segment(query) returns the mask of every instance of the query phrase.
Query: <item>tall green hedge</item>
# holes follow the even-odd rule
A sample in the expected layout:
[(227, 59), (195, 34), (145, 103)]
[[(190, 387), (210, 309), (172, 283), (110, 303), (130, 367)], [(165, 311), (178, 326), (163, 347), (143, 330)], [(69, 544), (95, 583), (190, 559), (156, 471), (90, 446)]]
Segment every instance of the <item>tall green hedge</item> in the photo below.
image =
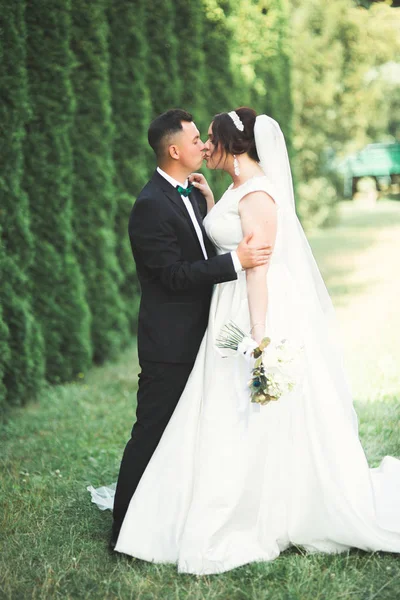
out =
[(187, 0), (175, 0), (174, 4), (176, 16), (174, 21), (175, 27), (175, 33), (178, 40), (178, 68), (179, 78), (182, 83), (180, 98), (180, 105), (193, 114), (197, 126), (204, 131), (208, 117), (206, 113), (206, 104), (209, 92), (205, 67), (205, 53), (203, 48), (204, 40), (204, 16), (201, 2), (187, 2)]
[(108, 46), (109, 29), (106, 14), (107, 0), (72, 0), (72, 46), (76, 62), (73, 74), (73, 84), (77, 105), (72, 136), (74, 151), (74, 219), (75, 248), (84, 276), (87, 300), (92, 314), (91, 334), (95, 361), (99, 362), (115, 355), (130, 339), (129, 325), (126, 315), (126, 305), (118, 290), (123, 278), (116, 254), (116, 242), (114, 229), (117, 204), (114, 183), (113, 141), (114, 131), (112, 120), (110, 85), (110, 60)]
[(233, 46), (232, 31), (227, 20), (231, 12), (231, 0), (201, 0), (205, 19), (204, 24), (203, 49), (205, 56), (205, 77), (207, 100), (207, 108), (211, 118), (214, 114), (234, 109), (238, 98), (238, 90), (235, 83), (231, 66), (231, 53)]
[[(4, 300), (1, 296), (0, 311), (0, 409), (2, 409), (6, 401), (7, 391), (4, 380), (6, 369), (10, 359), (9, 336), (9, 330), (4, 318), (2, 305)], [(0, 241), (0, 281), (4, 281), (5, 273), (5, 262), (6, 258), (4, 249)], [(1, 227), (0, 225), (0, 239), (1, 237)]]
[(269, 0), (269, 10), (266, 15), (270, 20), (268, 24), (268, 34), (271, 38), (271, 51), (269, 60), (264, 60), (259, 67), (261, 72), (265, 78), (266, 90), (266, 98), (258, 98), (258, 105), (264, 105), (264, 110), (279, 121), (286, 138), (289, 153), (291, 153), (292, 114), (293, 112), (291, 86), (292, 85), (291, 70), (290, 36), (289, 11), (288, 0)]
[(114, 0), (108, 12), (110, 27), (109, 39), (111, 96), (113, 117), (115, 128), (113, 143), (113, 155), (115, 166), (116, 207), (115, 220), (116, 251), (123, 279), (120, 285), (120, 291), (126, 307), (126, 316), (129, 322), (131, 331), (135, 331), (137, 324), (137, 317), (140, 295), (127, 230), (127, 225), (131, 208), (137, 195), (149, 176), (149, 161), (153, 159), (147, 143), (147, 130), (151, 115), (150, 96), (146, 83), (147, 79), (146, 63), (148, 58), (146, 32), (146, 4), (145, 0), (131, 4), (123, 0)]
[[(6, 369), (10, 359), (9, 336), (9, 331), (3, 312), (4, 296), (0, 289), (0, 410), (6, 402), (7, 391), (4, 380)], [(0, 281), (4, 283), (6, 274), (5, 270), (6, 256), (3, 241), (3, 233), (1, 228), (1, 224), (5, 216), (5, 212), (2, 208), (2, 201), (0, 204)], [(4, 64), (5, 42), (3, 35), (0, 36), (0, 76), (4, 78), (5, 74), (1, 67)], [(2, 174), (0, 177), (0, 200), (3, 201), (7, 192)], [(4, 103), (4, 99), (1, 95), (1, 86), (0, 89), (0, 95), (1, 99), (0, 112), (1, 118), (7, 117), (3, 110)], [(0, 156), (5, 156), (6, 148), (1, 137), (0, 140)], [(3, 28), (4, 24), (2, 14), (4, 2), (0, 2), (0, 27)]]
[[(208, 127), (214, 115), (221, 112), (231, 110), (241, 103), (238, 99), (238, 93), (239, 87), (235, 83), (231, 66), (231, 52), (233, 47), (232, 30), (229, 24), (229, 17), (231, 13), (231, 0), (202, 0), (203, 17), (204, 21), (202, 47), (204, 55), (205, 70), (204, 93), (207, 99), (206, 108), (206, 122), (202, 136), (206, 140)], [(230, 182), (229, 177), (221, 171), (214, 172), (203, 170), (212, 187), (216, 200), (220, 198)]]
[(28, 74), (31, 103), (33, 114), (28, 126), (25, 144), (25, 186), (30, 198), (35, 249), (35, 259), (32, 264), (30, 274), (33, 285), (35, 312), (41, 324), (45, 339), (46, 375), (50, 382), (67, 381), (91, 365), (90, 316), (82, 276), (73, 251), (72, 210), (72, 186), (73, 168), (70, 135), (73, 118), (74, 104), (71, 83), (72, 54), (69, 47), (71, 29), (70, 0), (52, 0), (51, 11), (45, 0), (31, 0), (26, 8)]
[(150, 92), (152, 108), (152, 116), (154, 117), (168, 109), (176, 107), (181, 105), (181, 93), (182, 85), (190, 85), (190, 80), (181, 81), (178, 68), (178, 62), (181, 58), (178, 54), (178, 41), (174, 25), (176, 14), (173, 0), (154, 0), (146, 3), (147, 19), (146, 33), (149, 47), (148, 52), (147, 75), (147, 82)]
[[(254, 0), (250, 3), (245, 0), (239, 0), (234, 5), (230, 21), (234, 38), (232, 49), (232, 65), (237, 88), (240, 88), (239, 103), (251, 105), (258, 113), (266, 113), (279, 121), (289, 140), (292, 112), (290, 42), (289, 13), (288, 0)], [(242, 27), (245, 22), (247, 27)]]
[(115, 180), (118, 190), (135, 196), (147, 180), (148, 172), (147, 129), (151, 115), (150, 96), (147, 84), (148, 71), (147, 67), (148, 53), (146, 34), (146, 0), (129, 3), (124, 0), (113, 0), (108, 12), (110, 29), (109, 37), (111, 99), (115, 130), (113, 142), (113, 155), (115, 163)]
[(3, 21), (1, 29), (0, 94), (0, 118), (2, 125), (0, 153), (1, 158), (0, 198), (3, 248), (0, 267), (2, 279), (0, 294), (4, 320), (9, 330), (8, 351), (6, 347), (4, 323), (0, 333), (1, 343), (6, 353), (6, 360), (2, 359), (4, 371), (3, 383), (7, 390), (7, 402), (13, 404), (22, 404), (29, 399), (36, 396), (43, 380), (43, 345), (40, 330), (32, 312), (30, 282), (27, 275), (30, 264), (35, 260), (33, 239), (31, 234), (28, 199), (21, 186), (24, 166), (23, 152), (24, 126), (30, 117), (27, 83), (25, 45), (24, 2), (10, 3), (5, 0), (0, 3), (0, 12)]

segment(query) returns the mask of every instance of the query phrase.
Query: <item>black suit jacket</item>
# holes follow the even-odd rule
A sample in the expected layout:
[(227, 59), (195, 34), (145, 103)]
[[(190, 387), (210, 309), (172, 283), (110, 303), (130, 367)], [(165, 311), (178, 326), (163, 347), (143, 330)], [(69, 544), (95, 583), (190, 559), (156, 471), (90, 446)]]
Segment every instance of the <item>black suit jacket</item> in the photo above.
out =
[(206, 213), (206, 201), (197, 189), (189, 195), (201, 228), (209, 260), (204, 259), (198, 238), (188, 212), (178, 191), (156, 171), (152, 178), (140, 193), (132, 209), (129, 222), (129, 236), (142, 293), (139, 313), (138, 332), (138, 344), (139, 360), (151, 361), (188, 363), (194, 361), (207, 326), (212, 288), (214, 284), (237, 279), (230, 253), (218, 256), (202, 225), (202, 218)]

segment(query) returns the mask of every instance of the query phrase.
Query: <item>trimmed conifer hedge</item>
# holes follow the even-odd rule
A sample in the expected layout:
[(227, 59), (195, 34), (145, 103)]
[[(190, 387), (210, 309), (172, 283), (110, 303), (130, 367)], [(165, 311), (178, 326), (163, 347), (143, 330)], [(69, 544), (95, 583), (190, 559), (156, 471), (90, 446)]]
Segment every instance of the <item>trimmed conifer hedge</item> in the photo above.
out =
[(33, 240), (30, 229), (28, 198), (22, 189), (24, 126), (30, 116), (27, 84), (25, 43), (24, 2), (10, 3), (5, 0), (0, 3), (2, 21), (0, 76), (0, 116), (2, 128), (0, 153), (1, 157), (0, 198), (3, 248), (1, 255), (1, 302), (4, 320), (9, 330), (7, 350), (4, 323), (1, 327), (0, 338), (5, 355), (2, 359), (3, 383), (7, 390), (6, 398), (9, 403), (22, 404), (37, 395), (43, 381), (43, 343), (38, 325), (32, 311), (30, 282), (27, 275), (30, 264), (35, 260)]
[(292, 85), (291, 74), (291, 70), (289, 30), (289, 8), (287, 0), (271, 0), (270, 4), (269, 13), (273, 15), (273, 22), (269, 30), (273, 28), (271, 35), (274, 39), (274, 53), (268, 61), (264, 61), (264, 74), (267, 93), (265, 98), (259, 98), (257, 103), (265, 105), (264, 111), (279, 121), (284, 133), (289, 153), (291, 154), (292, 150), (291, 136), (292, 116), (293, 112), (291, 86)]
[[(2, 409), (6, 401), (7, 391), (4, 380), (6, 369), (10, 359), (9, 336), (9, 330), (4, 318), (2, 304), (0, 304), (0, 410)], [(0, 281), (4, 281), (5, 273), (5, 263), (6, 257), (4, 249), (0, 241)], [(2, 232), (0, 226), (0, 240)], [(1, 293), (1, 299), (3, 303), (3, 298)]]
[(151, 115), (150, 96), (147, 84), (147, 70), (148, 51), (146, 35), (146, 0), (141, 0), (133, 4), (122, 0), (113, 0), (108, 12), (110, 29), (109, 36), (111, 99), (115, 129), (113, 141), (113, 155), (115, 163), (115, 180), (118, 190), (134, 196), (146, 182), (148, 175), (148, 156), (147, 131)]
[(113, 155), (115, 166), (116, 207), (115, 218), (116, 252), (122, 275), (120, 290), (126, 309), (126, 316), (133, 333), (137, 327), (137, 317), (140, 295), (127, 230), (129, 215), (136, 196), (144, 185), (150, 174), (149, 165), (153, 158), (147, 143), (147, 131), (150, 120), (151, 111), (149, 90), (146, 84), (147, 76), (146, 1), (142, 0), (132, 4), (122, 0), (114, 0), (108, 12), (110, 28), (109, 38), (111, 98), (115, 131), (113, 141)]
[[(227, 21), (231, 11), (231, 0), (202, 0), (202, 5), (204, 24), (203, 30), (202, 49), (204, 54), (205, 92), (207, 100), (205, 125), (202, 134), (206, 140), (208, 127), (215, 114), (234, 109), (244, 103), (237, 99), (237, 88), (234, 83), (231, 65), (232, 32)], [(216, 201), (220, 198), (229, 184), (229, 177), (221, 171), (214, 172), (205, 170), (205, 174), (212, 187)]]
[(206, 134), (205, 128), (210, 117), (206, 110), (206, 103), (209, 93), (208, 78), (205, 68), (205, 53), (203, 48), (204, 40), (204, 14), (201, 2), (188, 2), (184, 0), (175, 0), (175, 34), (178, 40), (178, 74), (182, 85), (180, 97), (180, 106), (192, 113), (195, 121), (202, 134)]
[(46, 377), (51, 382), (68, 381), (91, 365), (92, 355), (90, 336), (90, 313), (85, 297), (84, 282), (73, 251), (72, 208), (72, 187), (73, 167), (70, 134), (73, 121), (74, 104), (71, 80), (73, 57), (69, 47), (71, 31), (70, 0), (52, 0), (51, 8), (42, 0), (31, 0), (26, 8), (28, 76), (31, 105), (33, 114), (28, 125), (25, 146), (25, 189), (29, 193), (35, 249), (35, 258), (29, 271), (34, 293), (34, 308), (41, 325), (45, 340)]
[(178, 41), (174, 25), (176, 15), (173, 0), (154, 0), (150, 3), (146, 3), (147, 17), (147, 27), (146, 32), (148, 44), (147, 84), (149, 88), (152, 107), (152, 118), (168, 109), (181, 106), (181, 92), (183, 83), (179, 77), (178, 60)]
[(72, 0), (72, 18), (73, 22), (71, 43), (76, 62), (72, 79), (77, 104), (72, 135), (74, 150), (74, 201), (73, 214), (75, 251), (84, 276), (86, 287), (86, 296), (92, 315), (91, 335), (95, 362), (100, 362), (114, 355), (131, 339), (126, 306), (119, 290), (123, 277), (116, 255), (116, 244), (114, 228), (117, 204), (114, 183), (113, 139), (114, 129), (112, 118), (110, 84), (110, 60), (108, 46), (109, 28), (106, 15), (107, 0)]
[(232, 33), (228, 25), (227, 18), (231, 11), (231, 0), (202, 0), (205, 19), (204, 25), (203, 48), (205, 55), (205, 70), (208, 93), (207, 94), (207, 107), (210, 118), (217, 113), (231, 110), (236, 107), (238, 92), (235, 86), (232, 72), (230, 55), (232, 46)]

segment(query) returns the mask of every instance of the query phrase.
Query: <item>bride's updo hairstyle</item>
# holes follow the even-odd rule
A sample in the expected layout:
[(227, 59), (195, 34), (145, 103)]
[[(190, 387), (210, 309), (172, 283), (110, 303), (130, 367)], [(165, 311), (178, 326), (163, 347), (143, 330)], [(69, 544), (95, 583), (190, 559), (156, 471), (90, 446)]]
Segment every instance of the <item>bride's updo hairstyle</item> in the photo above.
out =
[(255, 161), (259, 163), (259, 159), (256, 148), (254, 134), (254, 127), (257, 114), (253, 109), (246, 107), (242, 107), (235, 110), (235, 111), (242, 122), (244, 127), (243, 131), (239, 130), (232, 119), (227, 112), (217, 114), (212, 121), (212, 142), (215, 147), (214, 152), (221, 150), (224, 154), (238, 155), (246, 153)]

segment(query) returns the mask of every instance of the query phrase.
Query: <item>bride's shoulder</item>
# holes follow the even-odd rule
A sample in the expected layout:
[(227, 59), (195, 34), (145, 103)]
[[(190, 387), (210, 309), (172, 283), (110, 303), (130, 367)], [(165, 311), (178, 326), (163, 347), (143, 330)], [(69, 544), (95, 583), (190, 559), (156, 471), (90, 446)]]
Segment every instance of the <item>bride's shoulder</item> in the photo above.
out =
[(253, 177), (242, 184), (236, 188), (233, 187), (233, 183), (227, 190), (233, 193), (237, 196), (238, 203), (242, 198), (253, 192), (264, 192), (270, 195), (274, 195), (274, 187), (268, 177), (264, 175)]

